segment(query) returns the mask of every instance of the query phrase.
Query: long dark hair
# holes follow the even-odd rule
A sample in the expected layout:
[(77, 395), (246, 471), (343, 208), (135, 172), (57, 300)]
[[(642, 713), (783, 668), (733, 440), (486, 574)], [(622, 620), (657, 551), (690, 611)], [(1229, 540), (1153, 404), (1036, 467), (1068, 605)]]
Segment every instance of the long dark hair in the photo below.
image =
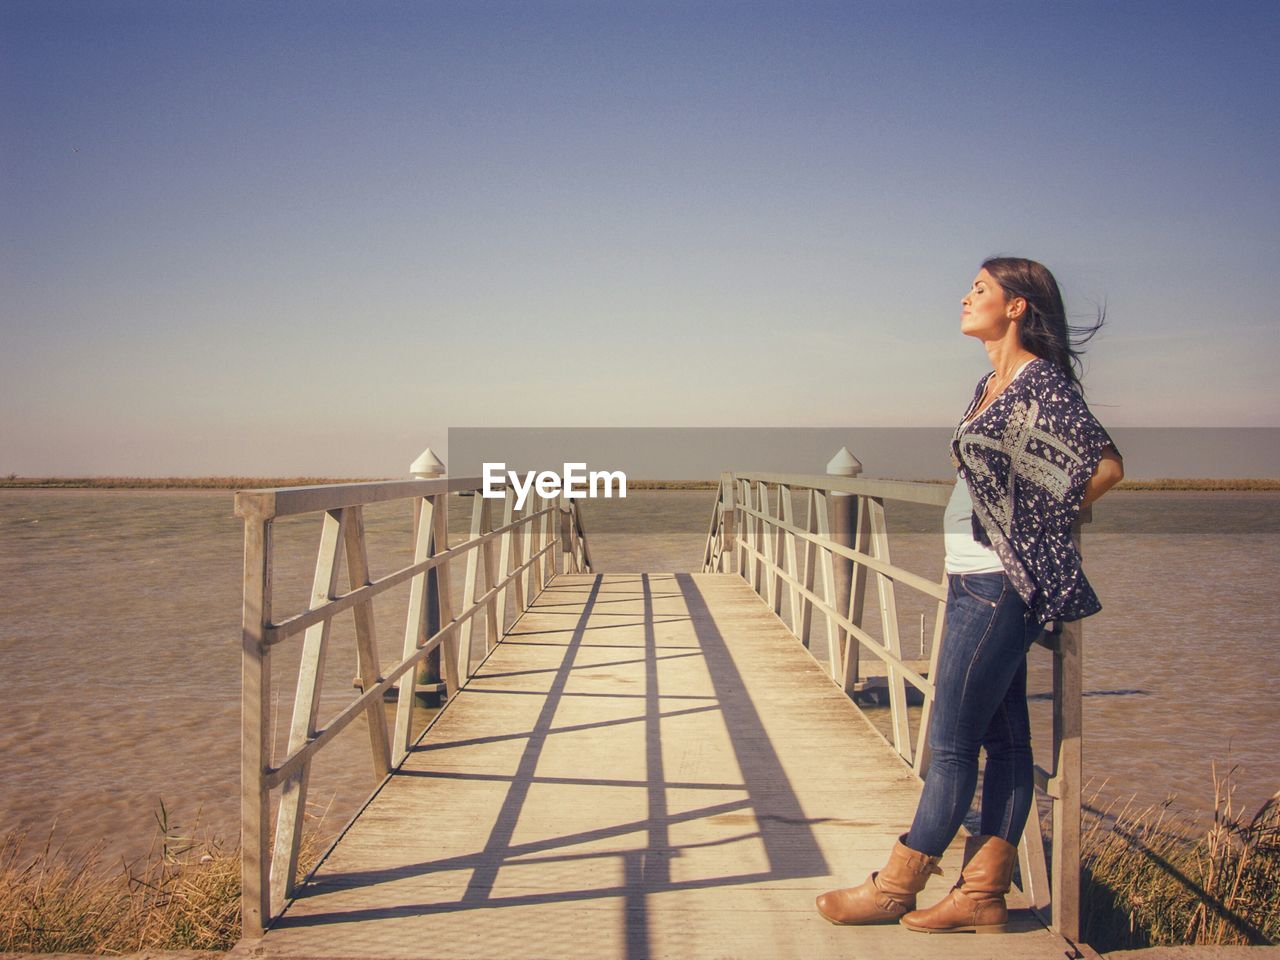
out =
[(1068, 323), (1063, 299), (1054, 275), (1040, 262), (1018, 257), (993, 257), (984, 261), (982, 267), (993, 277), (1003, 290), (1007, 299), (1022, 297), (1028, 306), (1019, 326), (1019, 337), (1022, 348), (1056, 365), (1083, 394), (1081, 380), (1083, 347), (1097, 332), (1105, 320), (1105, 308), (1099, 307), (1097, 321), (1091, 325), (1077, 326)]

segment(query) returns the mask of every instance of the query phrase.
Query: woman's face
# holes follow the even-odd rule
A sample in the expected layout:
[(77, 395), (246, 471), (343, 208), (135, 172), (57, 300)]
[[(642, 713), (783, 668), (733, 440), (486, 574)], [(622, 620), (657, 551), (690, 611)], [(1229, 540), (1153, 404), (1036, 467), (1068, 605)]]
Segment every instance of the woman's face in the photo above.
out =
[(962, 300), (961, 330), (963, 334), (985, 340), (1002, 340), (1008, 332), (1012, 319), (1012, 306), (1007, 300), (1003, 289), (985, 268), (977, 274), (968, 293)]

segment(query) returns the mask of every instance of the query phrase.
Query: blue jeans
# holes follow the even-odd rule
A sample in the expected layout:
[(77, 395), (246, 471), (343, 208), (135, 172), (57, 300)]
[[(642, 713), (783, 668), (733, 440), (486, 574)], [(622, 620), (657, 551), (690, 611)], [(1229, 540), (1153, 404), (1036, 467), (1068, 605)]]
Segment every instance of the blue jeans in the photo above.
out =
[(1003, 572), (949, 576), (943, 640), (939, 655), (929, 739), (931, 757), (919, 806), (906, 842), (908, 847), (931, 856), (941, 855), (956, 834), (970, 806), (977, 785), (979, 747), (987, 751), (981, 806), (981, 833), (1018, 843), (1034, 798), (1030, 726), (1026, 697), (1026, 652), (1042, 630)]

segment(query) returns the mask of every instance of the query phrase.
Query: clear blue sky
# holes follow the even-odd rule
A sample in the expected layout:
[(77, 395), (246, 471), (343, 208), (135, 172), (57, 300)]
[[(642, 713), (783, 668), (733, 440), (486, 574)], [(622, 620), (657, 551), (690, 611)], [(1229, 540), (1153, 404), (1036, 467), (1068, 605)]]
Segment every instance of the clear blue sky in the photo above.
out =
[(1035, 256), (1059, 274), (1072, 313), (1086, 321), (1105, 299), (1109, 324), (1090, 350), (1086, 382), (1095, 411), (1109, 425), (1280, 425), (1280, 175), (1280, 5), (1273, 3), (665, 3), (81, 2), (0, 0), (0, 471), (28, 474), (395, 474), (456, 426), (744, 426), (943, 425), (955, 422), (987, 360), (979, 344), (958, 335), (958, 303), (981, 259), (996, 252)]

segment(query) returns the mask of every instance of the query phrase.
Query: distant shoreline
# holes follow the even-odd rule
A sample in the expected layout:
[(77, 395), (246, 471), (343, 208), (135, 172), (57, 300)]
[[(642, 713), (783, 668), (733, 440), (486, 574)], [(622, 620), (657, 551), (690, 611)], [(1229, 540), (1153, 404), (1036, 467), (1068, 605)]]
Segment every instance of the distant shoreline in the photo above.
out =
[[(94, 489), (117, 490), (237, 490), (348, 483), (363, 483), (396, 478), (256, 477), (29, 477), (9, 476), (0, 478), (0, 489)], [(1160, 478), (1124, 480), (1114, 489), (1140, 491), (1280, 491), (1280, 478)], [(711, 490), (717, 488), (717, 481), (628, 480), (628, 490)], [(926, 483), (950, 483), (950, 480), (922, 480)]]

